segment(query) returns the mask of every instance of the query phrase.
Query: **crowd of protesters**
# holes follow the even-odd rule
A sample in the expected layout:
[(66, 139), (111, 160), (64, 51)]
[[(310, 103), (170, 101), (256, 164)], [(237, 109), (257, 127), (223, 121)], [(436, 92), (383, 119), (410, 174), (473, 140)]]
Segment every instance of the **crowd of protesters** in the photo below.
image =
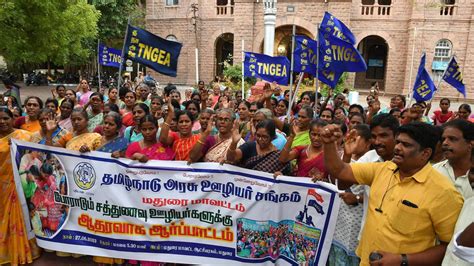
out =
[[(344, 93), (323, 95), (308, 91), (296, 96), (294, 105), (290, 105), (293, 95), (274, 84), (265, 83), (262, 95), (254, 95), (252, 103), (244, 99), (240, 91), (233, 91), (218, 82), (207, 84), (201, 80), (195, 89), (188, 90), (182, 95), (174, 85), (169, 84), (160, 91), (153, 90), (145, 83), (126, 83), (120, 88), (93, 90), (85, 79), (74, 90), (60, 85), (53, 90), (52, 97), (44, 99), (32, 95), (21, 100), (19, 88), (11, 82), (4, 81), (7, 92), (3, 94), (0, 110), (0, 201), (0, 263), (26, 264), (41, 255), (33, 239), (28, 242), (25, 230), (25, 223), (14, 182), (9, 146), (11, 138), (19, 139), (81, 152), (99, 151), (109, 153), (115, 158), (124, 157), (144, 163), (150, 160), (176, 160), (193, 162), (213, 162), (233, 164), (249, 169), (271, 173), (276, 177), (286, 175), (309, 178), (316, 182), (329, 182), (338, 186), (342, 202), (327, 265), (472, 265), (474, 261), (474, 169), (473, 147), (474, 129), (470, 105), (462, 103), (457, 111), (450, 110), (450, 99), (442, 98), (438, 109), (430, 116), (431, 103), (416, 102), (408, 106), (404, 95), (395, 95), (386, 108), (380, 104), (377, 90), (371, 90), (366, 103), (349, 105), (348, 98)], [(59, 185), (59, 179), (48, 181), (52, 168), (46, 163), (39, 168), (33, 164), (24, 171), (30, 175), (38, 173), (47, 187)], [(156, 265), (161, 263), (129, 261), (94, 256), (96, 263)], [(42, 229), (57, 230), (57, 225)], [(41, 200), (32, 200), (31, 204), (40, 204)], [(29, 191), (33, 198), (37, 198), (35, 191)], [(62, 256), (77, 255), (62, 252)], [(243, 240), (242, 249), (248, 248)]]

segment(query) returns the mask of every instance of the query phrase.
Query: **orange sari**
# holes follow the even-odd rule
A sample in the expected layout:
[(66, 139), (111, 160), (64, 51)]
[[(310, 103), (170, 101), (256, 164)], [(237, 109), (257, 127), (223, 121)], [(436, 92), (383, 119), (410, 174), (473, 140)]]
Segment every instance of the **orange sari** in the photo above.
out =
[(26, 141), (30, 141), (31, 133), (18, 129), (9, 135), (0, 139), (0, 228), (0, 264), (4, 264), (9, 263), (13, 265), (32, 263), (34, 249), (37, 248), (34, 241), (29, 241), (28, 239), (21, 205), (18, 198), (14, 180), (12, 162), (10, 154), (10, 147), (9, 140), (13, 138)]

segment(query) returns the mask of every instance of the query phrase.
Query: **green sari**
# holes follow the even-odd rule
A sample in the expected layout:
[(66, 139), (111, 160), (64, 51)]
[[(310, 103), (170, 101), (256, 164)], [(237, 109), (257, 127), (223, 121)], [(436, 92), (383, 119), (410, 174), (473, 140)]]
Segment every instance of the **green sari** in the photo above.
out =
[(307, 146), (311, 144), (311, 143), (309, 135), (309, 130), (305, 130), (307, 131), (304, 131), (297, 133), (293, 141), (291, 148), (293, 148), (299, 146)]

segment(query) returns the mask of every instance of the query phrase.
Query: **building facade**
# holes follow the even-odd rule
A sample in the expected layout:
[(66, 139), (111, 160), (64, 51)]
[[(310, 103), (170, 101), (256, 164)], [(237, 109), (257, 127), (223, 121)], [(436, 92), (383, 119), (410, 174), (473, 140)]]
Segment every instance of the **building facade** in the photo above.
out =
[[(468, 98), (474, 98), (474, 76), (470, 74), (474, 72), (474, 0), (278, 0), (277, 4), (274, 55), (291, 55), (291, 43), (292, 25), (296, 25), (296, 34), (314, 38), (317, 26), (321, 21), (326, 10), (340, 19), (352, 30), (358, 42), (357, 46), (363, 55), (368, 65), (368, 72), (351, 74), (346, 82), (347, 87), (352, 87), (358, 90), (368, 90), (373, 82), (377, 81), (384, 92), (388, 94), (407, 93), (409, 88), (413, 87), (421, 55), (424, 51), (427, 57), (426, 66), (437, 85), (450, 58), (454, 54), (463, 71)], [(178, 76), (174, 78), (156, 74), (160, 82), (192, 85), (196, 84), (196, 70), (199, 74), (199, 78), (207, 82), (212, 80), (217, 75), (222, 74), (224, 61), (240, 65), (242, 58), (242, 42), (246, 51), (263, 52), (264, 34), (264, 0), (147, 0), (146, 26), (149, 31), (160, 36), (183, 43), (178, 65)], [(443, 82), (436, 97), (462, 97), (457, 91)], [(200, 65), (196, 69), (196, 46), (199, 52), (198, 59)], [(197, 4), (197, 10), (193, 10), (192, 4)]]

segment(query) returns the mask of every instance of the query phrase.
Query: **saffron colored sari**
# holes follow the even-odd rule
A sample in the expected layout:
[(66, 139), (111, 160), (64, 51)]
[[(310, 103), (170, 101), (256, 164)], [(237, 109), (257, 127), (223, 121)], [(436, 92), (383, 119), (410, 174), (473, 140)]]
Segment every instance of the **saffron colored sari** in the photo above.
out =
[(29, 141), (31, 137), (31, 133), (23, 130), (15, 130), (13, 133), (0, 139), (0, 229), (0, 265), (8, 263), (14, 265), (32, 263), (34, 256), (38, 256), (39, 252), (34, 239), (30, 242), (28, 239), (21, 205), (19, 201), (15, 185), (13, 174), (12, 160), (10, 154), (10, 148), (9, 139), (15, 139)]

